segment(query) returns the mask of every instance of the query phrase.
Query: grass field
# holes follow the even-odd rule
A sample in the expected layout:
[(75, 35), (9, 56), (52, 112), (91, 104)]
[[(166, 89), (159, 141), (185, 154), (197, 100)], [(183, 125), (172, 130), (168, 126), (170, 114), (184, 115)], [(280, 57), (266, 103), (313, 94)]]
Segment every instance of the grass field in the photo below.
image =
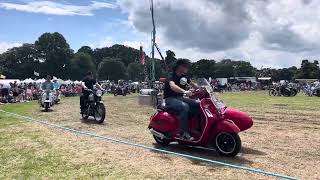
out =
[[(0, 179), (89, 179), (93, 178), (100, 179), (273, 179), (269, 176), (260, 175), (173, 156), (149, 151), (120, 144), (116, 144), (74, 134), (32, 123), (19, 120), (0, 113)], [(265, 92), (243, 92), (239, 93), (225, 93), (220, 95), (228, 106), (238, 108), (249, 113), (254, 118), (254, 126), (247, 131), (240, 134), (243, 144), (242, 154), (234, 158), (219, 157), (215, 152), (195, 149), (174, 145), (165, 148), (169, 150), (240, 165), (281, 173), (304, 179), (320, 179), (320, 173), (320, 117), (320, 98), (303, 96), (291, 97), (269, 97)], [(55, 106), (54, 111), (46, 113), (41, 112), (36, 102), (0, 106), (0, 109), (25, 115), (65, 126), (97, 133), (151, 146), (159, 147), (155, 143), (147, 128), (150, 116), (154, 112), (153, 108), (138, 105), (138, 100), (137, 96), (120, 97), (106, 96), (104, 100), (107, 106), (107, 121), (101, 125), (96, 124), (91, 121), (84, 122), (80, 120), (78, 98), (65, 98), (60, 105)]]

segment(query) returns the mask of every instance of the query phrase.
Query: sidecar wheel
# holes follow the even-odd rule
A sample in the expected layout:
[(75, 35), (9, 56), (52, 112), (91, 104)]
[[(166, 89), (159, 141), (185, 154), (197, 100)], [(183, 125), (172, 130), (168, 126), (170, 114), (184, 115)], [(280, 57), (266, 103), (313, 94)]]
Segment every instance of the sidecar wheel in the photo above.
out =
[(224, 156), (233, 157), (237, 155), (240, 152), (241, 148), (241, 140), (238, 134), (234, 133), (220, 132), (214, 139), (215, 146), (220, 155)]

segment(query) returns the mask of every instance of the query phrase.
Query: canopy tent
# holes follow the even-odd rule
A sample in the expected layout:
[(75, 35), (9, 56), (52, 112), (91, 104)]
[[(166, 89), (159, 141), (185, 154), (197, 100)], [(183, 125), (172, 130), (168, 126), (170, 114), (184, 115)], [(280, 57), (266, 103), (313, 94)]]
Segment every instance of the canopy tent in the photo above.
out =
[(45, 79), (41, 78), (43, 79), (39, 79), (34, 82), (38, 83), (42, 83), (45, 82)]
[(34, 83), (36, 81), (30, 78), (29, 78), (24, 80), (21, 82), (26, 83)]
[(318, 80), (319, 79), (296, 79), (296, 81), (303, 82), (314, 82)]
[(11, 83), (17, 82), (19, 85), (21, 82), (21, 81), (17, 79), (0, 79), (0, 84), (6, 84), (7, 85)]
[(258, 80), (263, 81), (267, 81), (271, 80), (271, 77), (261, 77), (259, 78), (258, 79)]
[(63, 83), (68, 85), (73, 83), (74, 82), (70, 80), (65, 80), (67, 81), (63, 81), (65, 82)]

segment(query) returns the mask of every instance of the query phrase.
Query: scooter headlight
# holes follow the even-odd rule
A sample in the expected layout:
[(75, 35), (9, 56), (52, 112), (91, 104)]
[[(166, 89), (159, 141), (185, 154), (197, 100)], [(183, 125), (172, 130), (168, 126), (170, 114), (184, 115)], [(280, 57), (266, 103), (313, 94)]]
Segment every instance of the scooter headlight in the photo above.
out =
[(103, 96), (102, 95), (102, 91), (101, 90), (97, 90), (96, 95), (99, 97)]

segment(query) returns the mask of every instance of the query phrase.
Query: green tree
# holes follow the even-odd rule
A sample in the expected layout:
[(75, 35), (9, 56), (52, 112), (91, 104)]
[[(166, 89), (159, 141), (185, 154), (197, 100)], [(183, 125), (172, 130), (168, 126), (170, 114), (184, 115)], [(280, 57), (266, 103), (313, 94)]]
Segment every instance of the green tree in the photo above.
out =
[(307, 60), (302, 60), (301, 67), (298, 72), (296, 76), (297, 78), (304, 79), (315, 79), (320, 78), (320, 74), (319, 63), (316, 59), (314, 62), (310, 62)]
[(128, 65), (128, 73), (129, 79), (135, 81), (144, 80), (144, 69), (143, 65), (139, 64), (141, 63), (133, 62)]
[(71, 68), (70, 66), (71, 71), (70, 75), (71, 79), (76, 80), (80, 80), (85, 76), (86, 72), (90, 71), (94, 73), (96, 72), (95, 64), (93, 62), (92, 58), (89, 54), (81, 52), (77, 53), (76, 53), (74, 57), (71, 60)]
[(210, 60), (202, 59), (196, 62), (192, 63), (191, 69), (191, 73), (193, 76), (198, 78), (203, 77), (207, 78), (212, 77), (214, 77), (215, 65), (216, 64), (215, 60)]
[(35, 71), (39, 72), (40, 68), (40, 65), (39, 56), (37, 52), (36, 47), (32, 44), (24, 44), (21, 46), (12, 48), (3, 53), (0, 57), (0, 68), (3, 73), (8, 77), (6, 78), (23, 79), (33, 77), (34, 75), (33, 76), (34, 71)]
[(121, 60), (113, 58), (104, 58), (102, 62), (99, 64), (98, 71), (99, 78), (105, 80), (113, 80), (126, 79), (127, 77), (127, 70), (124, 64)]
[(234, 69), (234, 64), (230, 59), (226, 59), (216, 63), (216, 69), (215, 67), (214, 77), (217, 78), (226, 78), (233, 77), (235, 76)]
[(255, 75), (255, 70), (253, 66), (252, 66), (250, 62), (242, 61), (234, 61), (232, 62), (233, 66), (233, 70), (236, 77), (251, 77)]
[(170, 50), (167, 50), (166, 53), (166, 55), (165, 59), (166, 63), (170, 70), (171, 70), (175, 63), (176, 63), (177, 59), (175, 56), (176, 56), (174, 52)]
[(40, 55), (41, 60), (43, 63), (43, 69), (42, 73), (44, 74), (48, 74), (56, 76), (62, 78), (67, 78), (68, 71), (70, 67), (70, 59), (71, 59), (73, 55), (73, 51), (70, 47), (65, 38), (60, 33), (54, 32), (56, 33), (45, 33), (41, 35), (35, 43), (35, 45)]

